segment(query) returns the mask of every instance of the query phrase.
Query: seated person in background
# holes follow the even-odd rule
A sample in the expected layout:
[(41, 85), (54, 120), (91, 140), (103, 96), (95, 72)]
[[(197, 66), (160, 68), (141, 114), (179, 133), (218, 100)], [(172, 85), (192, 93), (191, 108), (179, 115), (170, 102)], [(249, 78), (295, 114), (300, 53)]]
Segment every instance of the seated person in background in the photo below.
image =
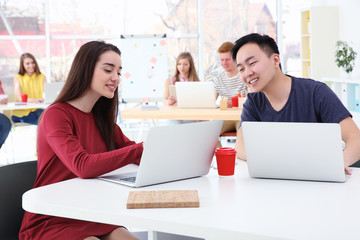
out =
[[(43, 96), (44, 84), (46, 81), (45, 75), (41, 73), (39, 67), (35, 58), (32, 54), (28, 53), (23, 53), (20, 58), (19, 72), (14, 78), (14, 86), (16, 101), (21, 102), (21, 94), (28, 94), (28, 103), (40, 103), (44, 101)], [(13, 116), (12, 117), (13, 122), (23, 122), (32, 124), (37, 125), (39, 117), (43, 111), (43, 109), (31, 109), (27, 110), (15, 110), (12, 112)]]
[(176, 68), (174, 76), (165, 80), (164, 93), (163, 101), (165, 105), (172, 105), (176, 104), (176, 100), (171, 96), (170, 95), (169, 90), (169, 86), (171, 85), (175, 85), (176, 81), (177, 82), (200, 81), (199, 80), (194, 64), (193, 59), (190, 53), (188, 52), (182, 52), (184, 53), (180, 53), (176, 60)]
[[(228, 97), (228, 107), (231, 108), (232, 106), (232, 102), (231, 97), (239, 95), (237, 94), (246, 95), (247, 93), (247, 87), (240, 78), (240, 74), (236, 66), (236, 64), (231, 55), (231, 50), (235, 43), (229, 42), (224, 42), (218, 49), (221, 65), (223, 67), (224, 71), (217, 76), (213, 81), (215, 85), (216, 94), (218, 101), (222, 97)], [(220, 134), (227, 132), (236, 132), (239, 127), (240, 123), (240, 117), (238, 121), (231, 121), (231, 120), (223, 122), (223, 126)]]
[[(348, 167), (356, 162), (360, 159), (360, 132), (350, 113), (344, 106), (332, 90), (324, 83), (310, 79), (299, 78), (283, 74), (281, 69), (279, 51), (274, 39), (266, 35), (261, 35), (254, 33), (245, 36), (237, 40), (232, 50), (232, 56), (235, 61), (240, 72), (241, 78), (251, 91), (248, 95), (243, 107), (241, 118), (241, 122), (246, 121), (265, 121), (288, 122), (314, 122), (339, 123), (341, 128), (342, 139), (346, 144), (343, 154), (345, 171), (350, 174)], [(242, 131), (241, 126), (238, 131), (236, 143), (237, 157), (246, 160), (246, 156)]]
[[(34, 184), (34, 188), (78, 177), (83, 178), (93, 178), (117, 169), (131, 163), (139, 164), (143, 149), (143, 144), (130, 141), (122, 132), (116, 122), (119, 103), (118, 98), (118, 88), (120, 80), (122, 66), (119, 49), (115, 46), (101, 41), (92, 41), (81, 46), (73, 61), (70, 71), (64, 86), (55, 102), (47, 108), (39, 121), (37, 143), (38, 162), (37, 177)], [(129, 232), (124, 227), (98, 223), (31, 213), (25, 212), (19, 235), (20, 240), (27, 239), (114, 239), (133, 240), (138, 239)]]
[[(5, 141), (11, 129), (11, 122), (5, 114), (0, 113), (0, 149), (1, 147)], [(8, 99), (5, 97), (5, 93), (2, 87), (1, 78), (0, 80), (0, 104), (7, 104)]]

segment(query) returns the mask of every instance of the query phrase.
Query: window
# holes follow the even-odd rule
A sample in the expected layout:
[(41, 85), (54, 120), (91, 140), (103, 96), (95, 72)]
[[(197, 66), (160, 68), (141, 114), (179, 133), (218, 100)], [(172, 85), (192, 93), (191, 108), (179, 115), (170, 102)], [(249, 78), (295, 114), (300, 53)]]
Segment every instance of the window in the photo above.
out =
[(192, 54), (198, 71), (203, 71), (203, 77), (205, 81), (209, 81), (222, 71), (217, 52), (218, 47), (225, 41), (233, 41), (246, 34), (252, 32), (264, 33), (276, 38), (276, 0), (230, 0), (226, 1), (214, 0), (125, 0), (121, 1), (113, 0), (102, 0), (100, 5), (97, 0), (64, 0), (60, 1), (52, 0), (0, 0), (0, 9), (3, 16), (0, 20), (0, 77), (3, 81), (5, 91), (13, 92), (12, 79), (18, 70), (19, 55), (23, 52), (29, 52), (34, 54), (40, 66), (42, 72), (46, 74), (49, 81), (64, 81), (70, 68), (73, 57), (81, 45), (90, 40), (102, 39), (115, 44), (122, 50), (120, 35), (139, 35), (166, 34), (168, 58), (168, 73), (170, 77), (175, 72), (175, 59), (180, 52), (187, 51)]

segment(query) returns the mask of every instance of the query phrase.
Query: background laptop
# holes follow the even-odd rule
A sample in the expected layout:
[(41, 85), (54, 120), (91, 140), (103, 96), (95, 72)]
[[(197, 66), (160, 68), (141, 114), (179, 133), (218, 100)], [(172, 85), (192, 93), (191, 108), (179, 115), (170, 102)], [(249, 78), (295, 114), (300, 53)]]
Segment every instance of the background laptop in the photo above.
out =
[(177, 104), (179, 108), (216, 108), (216, 94), (213, 82), (176, 82), (175, 84), (176, 90)]
[(345, 176), (340, 125), (331, 123), (296, 123), (274, 122), (242, 122), (242, 128), (248, 165), (249, 175), (253, 177), (264, 178), (290, 179), (303, 180), (324, 181), (345, 182)]
[(50, 83), (45, 83), (44, 98), (44, 103), (49, 104), (53, 103), (59, 94), (62, 89), (65, 82), (52, 82)]
[[(137, 173), (132, 173), (109, 175), (99, 177), (100, 179), (122, 184), (133, 187), (139, 187), (167, 182), (196, 177), (206, 175), (209, 171), (219, 136), (223, 120), (218, 121), (209, 121), (158, 127), (151, 128), (146, 139), (140, 165), (139, 165)], [(133, 182), (135, 175), (137, 179)]]

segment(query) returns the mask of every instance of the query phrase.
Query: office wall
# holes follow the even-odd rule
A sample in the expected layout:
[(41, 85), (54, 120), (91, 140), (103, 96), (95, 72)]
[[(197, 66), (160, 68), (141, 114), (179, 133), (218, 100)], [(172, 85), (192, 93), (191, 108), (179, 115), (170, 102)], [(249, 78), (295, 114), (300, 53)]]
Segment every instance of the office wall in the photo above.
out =
[(354, 70), (352, 73), (352, 78), (356, 79), (360, 79), (360, 31), (358, 31), (358, 26), (360, 22), (360, 16), (359, 12), (360, 6), (360, 1), (356, 0), (313, 0), (311, 3), (312, 6), (339, 6), (339, 40), (347, 41), (351, 44), (354, 49), (358, 54), (356, 61)]
[(360, 79), (360, 32), (358, 29), (360, 22), (360, 16), (359, 12), (360, 8), (360, 1), (356, 0), (343, 0), (339, 2), (339, 9), (340, 15), (339, 13), (340, 23), (340, 38), (350, 42), (355, 50), (358, 54), (355, 65), (355, 68), (351, 76), (354, 78)]

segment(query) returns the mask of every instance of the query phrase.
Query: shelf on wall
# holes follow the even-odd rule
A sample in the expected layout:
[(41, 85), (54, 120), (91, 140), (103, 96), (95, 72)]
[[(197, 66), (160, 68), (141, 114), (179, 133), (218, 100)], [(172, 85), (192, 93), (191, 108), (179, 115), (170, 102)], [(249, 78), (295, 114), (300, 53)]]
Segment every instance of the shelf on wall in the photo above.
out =
[(360, 84), (360, 78), (358, 79), (348, 78), (350, 79), (344, 78), (323, 78), (322, 80), (325, 82), (332, 82), (343, 83), (356, 84)]
[(334, 92), (342, 102), (346, 108), (350, 111), (355, 112), (360, 112), (360, 79), (356, 79), (336, 78), (323, 78), (322, 81), (326, 83)]
[(301, 27), (300, 31), (301, 39), (301, 47), (302, 73), (302, 77), (308, 78), (309, 77), (319, 81), (323, 77), (339, 76), (339, 72), (334, 60), (333, 52), (335, 51), (336, 41), (338, 40), (339, 32), (339, 20), (338, 7), (334, 6), (316, 6), (305, 10), (301, 11)]

